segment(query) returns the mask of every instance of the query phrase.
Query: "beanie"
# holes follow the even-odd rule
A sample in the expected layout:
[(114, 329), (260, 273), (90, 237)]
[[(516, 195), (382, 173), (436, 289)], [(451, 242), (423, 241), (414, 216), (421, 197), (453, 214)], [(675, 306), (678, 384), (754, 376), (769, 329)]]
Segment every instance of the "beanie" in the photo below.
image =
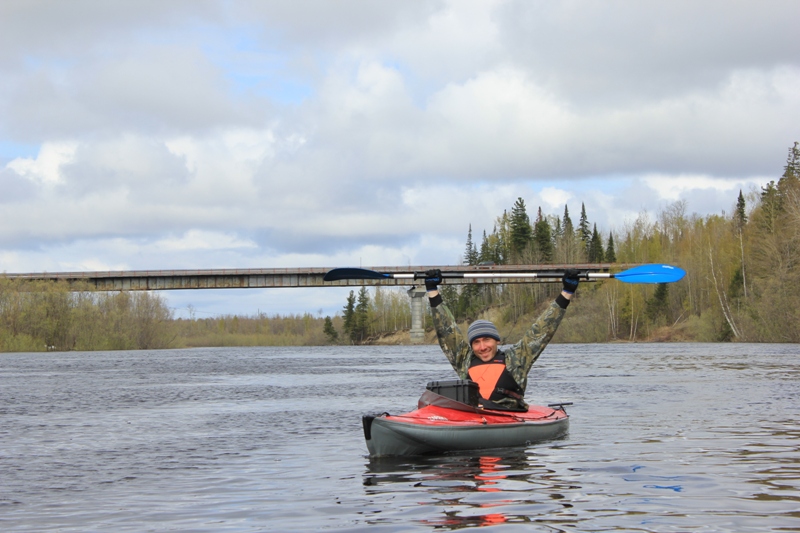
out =
[(495, 339), (499, 342), (501, 340), (497, 328), (492, 322), (485, 320), (477, 320), (468, 327), (468, 339), (470, 346), (474, 340), (481, 337), (487, 337)]

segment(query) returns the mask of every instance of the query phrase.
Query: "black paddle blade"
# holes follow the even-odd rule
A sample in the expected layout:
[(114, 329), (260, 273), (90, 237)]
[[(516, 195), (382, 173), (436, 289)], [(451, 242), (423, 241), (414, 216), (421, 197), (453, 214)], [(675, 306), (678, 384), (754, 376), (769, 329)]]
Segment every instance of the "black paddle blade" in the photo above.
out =
[(337, 268), (329, 271), (324, 275), (323, 280), (326, 281), (331, 281), (355, 279), (384, 279), (391, 278), (390, 275), (366, 269), (358, 268)]

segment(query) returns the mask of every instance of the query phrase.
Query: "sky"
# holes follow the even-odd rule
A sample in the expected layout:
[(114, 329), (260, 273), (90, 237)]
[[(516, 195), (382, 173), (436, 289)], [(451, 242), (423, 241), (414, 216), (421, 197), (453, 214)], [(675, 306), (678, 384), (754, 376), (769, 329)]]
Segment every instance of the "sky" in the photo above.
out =
[[(5, 0), (0, 3), (0, 271), (7, 273), (155, 269), (458, 265), (470, 225), (477, 239), (521, 196), (530, 211), (562, 216), (566, 204), (576, 220), (583, 202), (590, 221), (606, 232), (685, 199), (687, 212), (701, 215), (730, 213), (740, 190), (748, 193), (781, 176), (789, 148), (800, 137), (800, 3), (795, 0), (715, 1), (387, 0), (288, 1), (186, 0)], [(233, 314), (331, 314), (342, 309), (347, 293), (332, 289), (199, 290), (162, 292), (177, 316)]]

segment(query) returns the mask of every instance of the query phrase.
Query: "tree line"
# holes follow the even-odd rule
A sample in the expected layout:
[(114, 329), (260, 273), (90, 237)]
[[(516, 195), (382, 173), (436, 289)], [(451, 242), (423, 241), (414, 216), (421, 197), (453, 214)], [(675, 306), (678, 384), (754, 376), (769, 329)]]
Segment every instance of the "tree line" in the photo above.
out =
[[(800, 342), (800, 149), (795, 142), (788, 155), (782, 176), (755, 191), (738, 194), (729, 213), (701, 216), (687, 213), (686, 201), (676, 201), (653, 215), (643, 212), (633, 221), (601, 233), (589, 219), (583, 202), (577, 224), (573, 222), (567, 205), (561, 215), (545, 215), (540, 207), (532, 221), (522, 198), (496, 218), (493, 230), (476, 240), (469, 225), (462, 263), (472, 265), (488, 262), (499, 264), (670, 263), (685, 269), (688, 276), (677, 284), (649, 286), (613, 282), (583, 283), (554, 340), (558, 342), (588, 342), (661, 340), (695, 341)], [(369, 342), (376, 337), (411, 327), (410, 300), (403, 289), (377, 288), (351, 291), (341, 313), (326, 317), (304, 314), (284, 316), (234, 316), (176, 319), (162, 297), (148, 292), (95, 292), (87, 286), (14, 280), (0, 276), (0, 351), (152, 349), (165, 347), (344, 344)], [(530, 318), (559, 293), (559, 284), (534, 283), (501, 285), (441, 285), (441, 294), (459, 320), (468, 322), (481, 316), (494, 320), (507, 341), (514, 341), (530, 323)]]
[[(560, 342), (655, 341), (681, 341), (800, 342), (800, 154), (798, 143), (793, 143), (780, 178), (746, 194), (740, 190), (730, 212), (705, 216), (687, 213), (687, 201), (675, 201), (652, 215), (644, 211), (634, 220), (601, 233), (590, 220), (583, 202), (577, 223), (573, 221), (567, 204), (561, 215), (545, 215), (540, 206), (532, 221), (522, 197), (495, 219), (493, 230), (476, 239), (469, 225), (462, 263), (466, 265), (493, 264), (670, 263), (685, 269), (688, 275), (677, 284), (637, 285), (612, 281), (583, 283), (554, 341)], [(457, 319), (466, 323), (482, 316), (494, 320), (508, 341), (516, 340), (530, 323), (531, 318), (560, 291), (560, 284), (544, 283), (497, 285), (486, 284), (444, 285), (439, 290)], [(351, 292), (343, 311), (343, 336), (331, 324), (327, 329), (330, 341), (359, 343), (396, 328), (390, 322), (376, 322), (366, 287), (357, 294)], [(403, 296), (398, 305), (408, 314), (409, 300)]]
[[(308, 313), (270, 316), (262, 313), (252, 316), (227, 315), (207, 318), (176, 318), (162, 296), (149, 292), (98, 292), (83, 284), (71, 285), (63, 281), (53, 282), (15, 280), (0, 276), (0, 351), (19, 352), (82, 350), (127, 350), (222, 346), (267, 346), (322, 345), (330, 342), (324, 331), (326, 320)], [(341, 329), (342, 318), (335, 315), (329, 327)]]
[(175, 334), (171, 326), (172, 313), (161, 298), (146, 292), (96, 292), (83, 285), (70, 285), (65, 282), (31, 281), (16, 280), (0, 277), (0, 351), (88, 350), (150, 349), (167, 347), (175, 340)]
[[(643, 211), (636, 220), (601, 234), (588, 217), (583, 203), (577, 225), (573, 223), (567, 205), (561, 216), (544, 215), (540, 207), (533, 222), (521, 197), (510, 210), (497, 217), (491, 234), (484, 231), (479, 245), (474, 240), (470, 225), (462, 263), (473, 266), (487, 261), (495, 264), (654, 263), (674, 264), (688, 271), (685, 279), (677, 284), (627, 285), (616, 282), (584, 283), (555, 340), (581, 342), (656, 340), (800, 342), (800, 158), (799, 143), (793, 143), (780, 178), (746, 195), (740, 190), (730, 212), (706, 216), (688, 215), (686, 200), (673, 202), (653, 216)], [(529, 284), (521, 285), (485, 285), (443, 286), (441, 292), (458, 319), (468, 321), (493, 308), (501, 309), (500, 325), (511, 331), (561, 290), (557, 285)]]

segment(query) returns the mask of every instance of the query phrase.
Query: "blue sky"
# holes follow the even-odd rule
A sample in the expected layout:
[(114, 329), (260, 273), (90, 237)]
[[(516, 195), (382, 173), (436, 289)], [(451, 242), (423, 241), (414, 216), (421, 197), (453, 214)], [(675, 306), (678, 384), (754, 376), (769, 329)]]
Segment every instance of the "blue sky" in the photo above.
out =
[[(422, 265), (459, 263), (469, 225), (477, 235), (492, 229), (495, 218), (522, 196), (530, 209), (561, 216), (565, 202), (575, 216), (584, 201), (590, 221), (606, 232), (683, 200), (690, 215), (730, 212), (740, 189), (747, 193), (780, 176), (788, 148), (800, 137), (800, 39), (796, 29), (800, 6), (796, 1), (595, 2), (518, 0), (469, 1), (157, 1), (13, 0), (0, 3), (0, 268), (7, 272), (132, 269)], [(189, 291), (164, 294), (180, 315), (190, 303), (200, 314), (334, 312), (345, 303), (340, 290)]]

